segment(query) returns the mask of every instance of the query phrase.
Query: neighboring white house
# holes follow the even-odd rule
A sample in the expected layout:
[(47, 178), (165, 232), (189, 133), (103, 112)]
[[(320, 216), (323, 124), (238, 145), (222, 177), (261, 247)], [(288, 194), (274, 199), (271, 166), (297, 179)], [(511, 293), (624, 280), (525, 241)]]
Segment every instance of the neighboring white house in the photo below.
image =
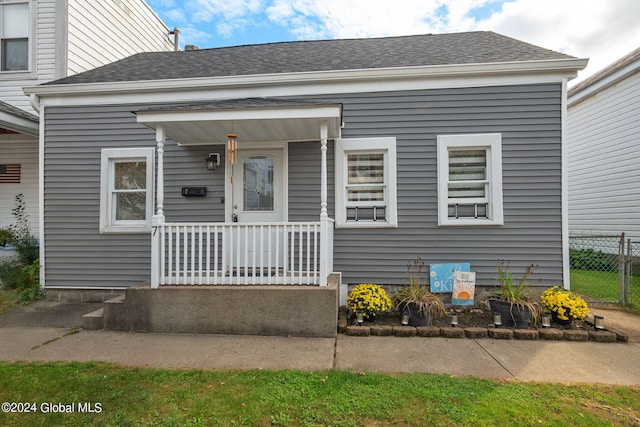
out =
[(40, 84), (91, 69), (112, 62), (139, 52), (174, 50), (174, 43), (167, 27), (143, 0), (88, 1), (84, 0), (0, 0), (0, 229), (15, 222), (11, 212), (15, 205), (15, 196), (20, 193), (24, 194), (32, 231), (38, 236), (38, 136), (39, 132), (38, 113), (31, 107), (29, 98), (23, 93), (23, 87)]
[(569, 228), (572, 233), (605, 234), (625, 232), (630, 238), (640, 238), (640, 47), (569, 90), (568, 95), (568, 162)]

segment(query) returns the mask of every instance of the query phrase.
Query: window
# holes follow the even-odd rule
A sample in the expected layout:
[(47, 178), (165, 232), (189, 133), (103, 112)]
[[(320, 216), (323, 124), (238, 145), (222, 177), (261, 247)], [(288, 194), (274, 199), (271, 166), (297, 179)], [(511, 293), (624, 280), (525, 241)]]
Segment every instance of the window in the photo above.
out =
[(439, 225), (503, 225), (501, 134), (470, 134), (468, 135), (444, 135), (438, 136), (438, 205)]
[(26, 2), (4, 3), (0, 4), (1, 25), (0, 32), (0, 71), (25, 71), (29, 69), (29, 51), (30, 17), (29, 4)]
[(361, 139), (341, 139), (336, 141), (336, 226), (343, 227), (397, 227), (396, 200), (396, 165), (395, 138), (363, 138)]
[(153, 212), (153, 170), (154, 148), (137, 148), (133, 149), (103, 149), (101, 157), (101, 188), (100, 233), (121, 232), (145, 232), (150, 230), (151, 219)]

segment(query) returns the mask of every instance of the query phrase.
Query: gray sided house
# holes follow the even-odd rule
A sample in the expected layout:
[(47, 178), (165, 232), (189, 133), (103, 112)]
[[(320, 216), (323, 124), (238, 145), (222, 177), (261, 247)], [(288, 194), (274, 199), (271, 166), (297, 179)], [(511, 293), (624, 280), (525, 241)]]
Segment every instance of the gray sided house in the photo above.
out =
[[(145, 298), (127, 293), (127, 304), (137, 304), (145, 318), (127, 326), (147, 330), (189, 330), (185, 325), (162, 329), (155, 310), (143, 300), (170, 294), (162, 310), (184, 301), (182, 312), (172, 314), (174, 320), (197, 311), (200, 324), (206, 316), (195, 306), (213, 292), (229, 306), (254, 298), (256, 305), (268, 304), (276, 293), (308, 292), (291, 298), (301, 313), (328, 312), (328, 332), (297, 330), (289, 324), (240, 332), (323, 335), (334, 333), (337, 287), (356, 283), (405, 284), (407, 262), (419, 257), (428, 263), (469, 262), (480, 286), (495, 284), (497, 258), (508, 259), (517, 274), (529, 263), (540, 264), (536, 277), (541, 285), (564, 285), (568, 274), (563, 132), (567, 83), (587, 62), (490, 32), (279, 43), (179, 52), (142, 53), (87, 72), (24, 90), (38, 99), (44, 124), (40, 139), (44, 147), (43, 272), (45, 289), (123, 290), (149, 280)], [(220, 332), (220, 327), (209, 325), (190, 330)], [(194, 292), (183, 298), (178, 292), (187, 289)]]

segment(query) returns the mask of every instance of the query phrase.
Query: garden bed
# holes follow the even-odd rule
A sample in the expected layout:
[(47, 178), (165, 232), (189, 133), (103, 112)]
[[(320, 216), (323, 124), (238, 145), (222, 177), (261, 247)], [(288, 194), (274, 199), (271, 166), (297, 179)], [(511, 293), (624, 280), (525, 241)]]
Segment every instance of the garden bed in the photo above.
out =
[(351, 315), (346, 307), (339, 307), (338, 333), (354, 336), (382, 336), (468, 338), (474, 339), (483, 338), (533, 340), (556, 340), (610, 342), (624, 341), (624, 337), (612, 331), (604, 330), (596, 331), (591, 323), (584, 321), (574, 321), (571, 325), (567, 326), (552, 324), (551, 328), (531, 327), (524, 329), (496, 328), (493, 323), (493, 317), (490, 310), (477, 307), (473, 308), (455, 309), (458, 316), (458, 325), (452, 327), (449, 317), (434, 321), (432, 326), (402, 326), (401, 321), (401, 314), (396, 311), (389, 311), (378, 314), (373, 320), (365, 321), (362, 326), (357, 325), (355, 317)]

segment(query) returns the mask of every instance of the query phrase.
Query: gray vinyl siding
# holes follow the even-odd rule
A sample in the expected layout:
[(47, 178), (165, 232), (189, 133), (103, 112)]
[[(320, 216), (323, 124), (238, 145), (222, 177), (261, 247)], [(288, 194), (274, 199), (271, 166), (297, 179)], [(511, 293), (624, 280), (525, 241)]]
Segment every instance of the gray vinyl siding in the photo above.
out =
[[(494, 284), (497, 258), (509, 260), (516, 277), (528, 263), (540, 264), (535, 277), (540, 285), (562, 284), (561, 173), (561, 84), (448, 89), (315, 97), (326, 101), (343, 103), (344, 138), (394, 136), (397, 140), (398, 228), (335, 229), (334, 242), (334, 270), (343, 273), (343, 283), (406, 284), (406, 263), (420, 256), (426, 263), (470, 262), (480, 285)], [(150, 235), (100, 235), (98, 231), (100, 148), (155, 146), (154, 132), (135, 122), (134, 106), (80, 108), (60, 107), (46, 109), (45, 187), (46, 272), (47, 286), (127, 286), (149, 278)], [(436, 137), (441, 134), (492, 133), (502, 133), (503, 166), (504, 226), (437, 227), (437, 206)], [(224, 221), (224, 170), (206, 171), (203, 160), (210, 151), (224, 153), (224, 147), (179, 147), (169, 140), (165, 155), (165, 211), (168, 221)], [(318, 221), (320, 209), (320, 142), (290, 142), (288, 146), (289, 221)], [(329, 214), (334, 217), (334, 153), (332, 140), (328, 146)], [(182, 198), (179, 188), (187, 186), (208, 186), (207, 198)]]
[(113, 107), (87, 108), (79, 107), (45, 108), (45, 185), (44, 194), (46, 287), (118, 287), (129, 286), (149, 279), (150, 265), (150, 236), (146, 234), (99, 234), (100, 186), (100, 161), (102, 148), (138, 147), (155, 147), (155, 132), (137, 124), (131, 108)]
[[(334, 270), (342, 272), (344, 283), (371, 282), (389, 284), (406, 284), (406, 263), (420, 256), (426, 263), (470, 262), (480, 285), (495, 284), (497, 258), (509, 260), (515, 275), (519, 276), (525, 266), (533, 263), (539, 265), (535, 277), (541, 285), (562, 284), (561, 169), (561, 86), (557, 84), (543, 85), (489, 87), (373, 94), (342, 98), (345, 127), (342, 133), (343, 138), (375, 136), (396, 136), (397, 142), (398, 229), (337, 229), (334, 238)], [(504, 226), (458, 226), (438, 227), (436, 141), (439, 134), (502, 133)]]

